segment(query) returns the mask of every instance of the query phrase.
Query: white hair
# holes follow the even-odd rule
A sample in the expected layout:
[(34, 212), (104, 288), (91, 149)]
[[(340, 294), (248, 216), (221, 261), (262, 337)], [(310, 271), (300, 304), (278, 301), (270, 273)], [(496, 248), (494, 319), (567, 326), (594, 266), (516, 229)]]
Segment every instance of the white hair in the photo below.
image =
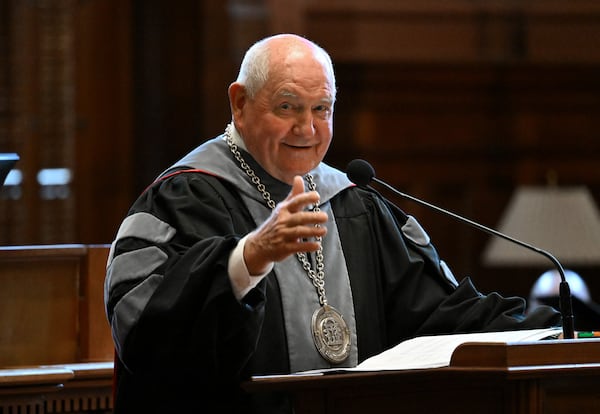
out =
[[(270, 60), (270, 52), (269, 41), (277, 36), (272, 36), (261, 40), (252, 45), (247, 51), (242, 61), (236, 82), (243, 84), (249, 97), (252, 99), (265, 84), (269, 78)], [(316, 51), (315, 56), (324, 66), (327, 76), (330, 81), (334, 100), (336, 92), (335, 76), (332, 61), (328, 53), (322, 48), (313, 42), (304, 38), (302, 38), (310, 44)]]

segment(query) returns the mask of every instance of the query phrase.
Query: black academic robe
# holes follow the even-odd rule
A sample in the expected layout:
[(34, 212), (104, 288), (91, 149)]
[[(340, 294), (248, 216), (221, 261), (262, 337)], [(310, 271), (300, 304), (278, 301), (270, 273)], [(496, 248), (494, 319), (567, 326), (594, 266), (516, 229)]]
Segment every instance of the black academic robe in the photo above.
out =
[[(151, 273), (165, 275), (163, 280), (152, 295), (122, 348), (117, 363), (116, 413), (202, 413), (207, 412), (290, 413), (290, 406), (285, 394), (247, 395), (239, 385), (251, 375), (289, 373), (286, 338), (277, 278), (271, 273), (240, 301), (234, 297), (227, 273), (228, 258), (239, 238), (256, 228), (235, 187), (218, 177), (198, 172), (185, 172), (155, 183), (136, 201), (129, 214), (145, 211), (179, 230), (169, 243), (155, 244), (166, 254), (167, 260)], [(495, 293), (482, 295), (467, 277), (457, 286), (443, 274), (437, 252), (431, 244), (419, 245), (406, 237), (401, 228), (408, 218), (406, 214), (373, 191), (351, 186), (336, 195), (331, 202), (345, 256), (354, 303), (359, 362), (395, 345), (405, 339), (419, 335), (548, 327), (560, 324), (560, 314), (546, 306), (524, 317), (524, 299), (505, 298)], [(115, 242), (114, 257), (151, 245), (150, 241), (129, 237)], [(133, 281), (117, 285), (107, 296), (107, 311), (110, 320), (114, 304), (139, 282)], [(264, 181), (276, 200), (284, 199), (290, 187), (265, 176)]]

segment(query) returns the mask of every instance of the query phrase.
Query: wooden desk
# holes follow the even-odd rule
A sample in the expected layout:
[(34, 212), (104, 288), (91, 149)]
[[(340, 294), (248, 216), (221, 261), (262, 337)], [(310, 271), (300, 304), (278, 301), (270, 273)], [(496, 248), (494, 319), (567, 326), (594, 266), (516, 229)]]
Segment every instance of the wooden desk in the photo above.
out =
[(459, 347), (455, 352), (451, 366), (437, 369), (332, 374), (311, 376), (287, 376), (253, 379), (244, 385), (249, 392), (284, 391), (292, 395), (297, 414), (342, 413), (346, 414), (375, 412), (379, 414), (392, 413), (521, 414), (588, 413), (597, 412), (600, 406), (600, 341), (569, 340), (544, 343), (506, 344), (469, 344)]

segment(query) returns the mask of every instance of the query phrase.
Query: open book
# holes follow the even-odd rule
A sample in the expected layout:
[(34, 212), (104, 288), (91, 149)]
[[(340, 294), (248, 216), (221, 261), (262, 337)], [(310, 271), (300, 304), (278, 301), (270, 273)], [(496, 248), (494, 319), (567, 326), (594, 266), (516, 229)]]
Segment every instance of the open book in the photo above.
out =
[(542, 329), (463, 334), (424, 336), (404, 341), (396, 346), (364, 361), (356, 367), (344, 369), (350, 371), (370, 371), (415, 369), (432, 368), (449, 366), (453, 352), (460, 344), (471, 342), (500, 343), (529, 342), (549, 338), (557, 338), (563, 331), (559, 328)]
[(495, 332), (423, 336), (404, 341), (394, 347), (364, 361), (354, 368), (336, 368), (305, 371), (295, 374), (300, 375), (311, 375), (338, 372), (356, 372), (436, 368), (449, 366), (453, 353), (458, 346), (465, 343), (507, 343), (530, 342), (545, 339), (556, 339), (563, 331), (559, 328), (540, 329)]

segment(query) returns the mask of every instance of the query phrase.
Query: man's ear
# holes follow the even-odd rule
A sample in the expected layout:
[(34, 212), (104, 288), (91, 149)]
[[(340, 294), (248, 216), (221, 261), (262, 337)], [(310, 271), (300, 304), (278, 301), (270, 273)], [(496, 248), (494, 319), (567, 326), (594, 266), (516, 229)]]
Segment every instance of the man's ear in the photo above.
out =
[(243, 110), (248, 98), (246, 92), (245, 88), (241, 83), (234, 82), (229, 86), (228, 91), (229, 98), (231, 111), (233, 118), (239, 119), (242, 115)]

